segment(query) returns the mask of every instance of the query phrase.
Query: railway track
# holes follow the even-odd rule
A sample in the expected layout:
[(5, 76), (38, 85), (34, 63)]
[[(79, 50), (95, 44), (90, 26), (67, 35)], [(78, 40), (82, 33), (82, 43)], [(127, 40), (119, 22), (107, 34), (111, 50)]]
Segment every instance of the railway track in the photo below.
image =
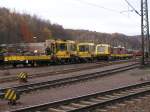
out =
[[(123, 61), (119, 61), (105, 62), (99, 62), (94, 65), (89, 65), (88, 67), (88, 65), (83, 67), (71, 68), (63, 70), (58, 71), (54, 71), (45, 73), (33, 74), (32, 74), (27, 77), (31, 79), (37, 77), (42, 77), (55, 75), (64, 74), (72, 72), (75, 72), (89, 69), (93, 69), (106, 66), (113, 65), (114, 64), (118, 64), (125, 63), (133, 61), (134, 60), (127, 60)], [(0, 79), (0, 83), (10, 82), (17, 81), (18, 80), (17, 75), (12, 75), (14, 76), (1, 77)]]
[[(120, 72), (136, 68), (140, 65), (137, 63), (129, 65), (128, 65), (121, 67), (112, 69), (105, 71), (98, 72), (92, 73), (81, 75), (76, 76), (72, 76), (65, 78), (58, 79), (54, 80), (50, 80), (45, 82), (32, 83), (18, 86), (10, 87), (13, 88), (19, 92), (20, 93), (26, 93), (40, 89), (43, 89), (56, 87), (65, 86), (67, 84), (72, 84), (78, 82), (85, 81), (97, 78), (100, 78), (105, 76), (109, 76), (114, 74)], [(5, 93), (5, 91), (9, 88), (3, 88), (0, 90), (4, 93)], [(5, 94), (3, 94), (2, 93), (0, 97), (1, 97)]]
[[(37, 68), (46, 67), (46, 65), (44, 66), (45, 65), (41, 66), (37, 66), (35, 67), (29, 66), (21, 66), (21, 65), (17, 67), (14, 67), (10, 65), (1, 65), (0, 63), (0, 70), (6, 70), (10, 69), (8, 70), (14, 69), (27, 68)], [(111, 61), (110, 62), (117, 62), (122, 61), (122, 62), (126, 61), (137, 60), (139, 59), (128, 59), (126, 60), (120, 60), (118, 61), (119, 60)], [(67, 64), (67, 63), (63, 65), (75, 65), (78, 64), (76, 65), (81, 64), (87, 64), (85, 63), (69, 63)], [(52, 64), (49, 66), (60, 66), (63, 64)], [(96, 63), (98, 63), (101, 62), (99, 63), (103, 62), (107, 62), (109, 61), (97, 61)], [(89, 63), (94, 63), (96, 62), (86, 62)], [(47, 64), (47, 66), (48, 66), (48, 65)]]
[(123, 102), (141, 97), (148, 95), (150, 95), (150, 82), (146, 82), (142, 83), (139, 83), (134, 85), (130, 85), (125, 87), (122, 87), (110, 90), (104, 92), (100, 92), (83, 96), (76, 97), (59, 101), (45, 103), (45, 104), (36, 105), (28, 107), (27, 107), (9, 111), (12, 112), (101, 112), (101, 109), (104, 109), (108, 107), (119, 103), (123, 103)]
[[(9, 65), (0, 65), (0, 70), (8, 70), (15, 69), (28, 68), (39, 68), (46, 67), (49, 65), (46, 66), (47, 65), (43, 66), (45, 65), (41, 66), (38, 66), (34, 67), (30, 66), (26, 67), (23, 66), (13, 67)], [(84, 64), (91, 63), (89, 64), (95, 63), (108, 62), (126, 62), (133, 61), (137, 61), (140, 59), (127, 59), (125, 60), (121, 60), (107, 61), (102, 61), (104, 60), (94, 62), (80, 63), (74, 63), (70, 64), (72, 63), (68, 64), (64, 64), (65, 65), (73, 65)], [(59, 66), (64, 65), (62, 64), (53, 64), (51, 65), (50, 66)]]
[[(46, 65), (44, 66), (45, 65), (41, 66), (34, 66), (36, 67), (28, 66), (21, 66), (21, 65), (17, 67), (14, 67), (10, 65), (0, 65), (0, 70), (6, 70), (10, 69), (8, 70), (15, 69), (28, 68), (37, 68), (46, 67)], [(64, 64), (65, 65), (73, 65), (84, 64), (86, 63), (71, 63), (73, 64), (69, 63), (71, 64)], [(52, 64), (49, 66), (59, 66), (64, 65), (62, 64)], [(95, 62), (97, 63), (101, 62), (100, 60), (99, 62)], [(93, 62), (88, 62), (91, 63), (95, 63)], [(103, 60), (103, 62), (104, 62), (104, 61)], [(48, 66), (48, 65), (47, 64), (47, 66)]]

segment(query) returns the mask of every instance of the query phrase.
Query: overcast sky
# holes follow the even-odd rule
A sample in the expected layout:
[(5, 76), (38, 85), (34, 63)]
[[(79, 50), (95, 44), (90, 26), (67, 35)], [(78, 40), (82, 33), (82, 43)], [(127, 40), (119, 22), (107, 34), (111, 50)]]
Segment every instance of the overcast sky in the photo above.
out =
[[(129, 35), (136, 35), (140, 34), (140, 16), (136, 14), (133, 12), (125, 12), (130, 9), (125, 0), (0, 0), (0, 6), (8, 8), (12, 10), (16, 10), (18, 12), (22, 13), (26, 13), (34, 15), (34, 14), (43, 19), (47, 19), (51, 21), (51, 23), (56, 23), (61, 25), (65, 28), (74, 29), (82, 29), (100, 32), (112, 33), (116, 32), (123, 33)], [(140, 0), (127, 0), (139, 11), (140, 11)], [(120, 13), (123, 11), (125, 13)]]

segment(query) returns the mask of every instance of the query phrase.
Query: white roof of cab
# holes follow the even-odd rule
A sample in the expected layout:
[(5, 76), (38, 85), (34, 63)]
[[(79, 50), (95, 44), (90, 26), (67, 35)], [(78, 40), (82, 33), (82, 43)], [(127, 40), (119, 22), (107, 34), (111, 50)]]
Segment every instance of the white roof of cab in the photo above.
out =
[(94, 46), (96, 44), (92, 43), (80, 43), (77, 45), (89, 45)]
[(77, 43), (75, 41), (71, 40), (67, 40), (68, 43)]
[(103, 46), (110, 47), (110, 45), (108, 44), (98, 44), (95, 46)]

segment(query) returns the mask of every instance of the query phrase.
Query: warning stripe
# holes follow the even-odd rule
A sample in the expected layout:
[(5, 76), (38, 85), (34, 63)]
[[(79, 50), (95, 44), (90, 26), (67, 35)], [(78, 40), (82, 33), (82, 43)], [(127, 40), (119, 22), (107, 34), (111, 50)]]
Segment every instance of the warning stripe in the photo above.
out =
[(20, 77), (20, 73), (18, 73), (17, 77)]
[(23, 73), (24, 72), (20, 72), (18, 75), (19, 78)]
[(23, 78), (25, 73), (23, 72), (22, 71), (21, 78)]
[(18, 75), (19, 78), (27, 78), (27, 73), (25, 72), (20, 72)]
[(17, 96), (16, 91), (12, 89), (8, 89), (5, 94), (4, 98), (7, 100), (17, 100)]
[(19, 77), (23, 78), (24, 74), (20, 74), (22, 75)]
[(24, 72), (21, 72), (17, 75), (18, 79), (23, 80), (28, 78), (28, 73)]
[(6, 100), (7, 99), (12, 90), (10, 89), (8, 89), (5, 95)]
[(11, 98), (14, 100), (16, 100), (17, 96), (16, 98), (16, 94), (13, 94), (15, 95)]
[(23, 74), (22, 78), (26, 78), (25, 74)]
[(12, 100), (13, 96), (15, 93), (13, 90), (8, 97), (8, 99)]

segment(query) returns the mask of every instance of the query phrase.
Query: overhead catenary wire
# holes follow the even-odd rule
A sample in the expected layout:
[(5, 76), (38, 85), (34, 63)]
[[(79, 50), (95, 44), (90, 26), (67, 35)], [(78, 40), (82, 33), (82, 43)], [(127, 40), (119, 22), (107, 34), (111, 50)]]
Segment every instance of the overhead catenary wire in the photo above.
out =
[(120, 13), (120, 11), (113, 9), (109, 8), (96, 4), (89, 2), (88, 2), (84, 0), (75, 0), (77, 1), (84, 4), (95, 7), (107, 10), (108, 11), (119, 13)]
[[(96, 4), (89, 2), (88, 2), (84, 0), (74, 0), (79, 2), (80, 2), (80, 3), (94, 7), (100, 8), (105, 10), (108, 11), (121, 14), (124, 15), (123, 13), (126, 12), (128, 11), (122, 10), (124, 11), (119, 11), (115, 9), (108, 8), (101, 5)], [(130, 10), (133, 11), (135, 10)]]
[(127, 0), (124, 1), (132, 8), (132, 12), (133, 11), (140, 16), (142, 15), (130, 4)]
[(122, 10), (124, 11), (120, 11), (120, 13), (129, 12), (133, 12), (135, 10)]

